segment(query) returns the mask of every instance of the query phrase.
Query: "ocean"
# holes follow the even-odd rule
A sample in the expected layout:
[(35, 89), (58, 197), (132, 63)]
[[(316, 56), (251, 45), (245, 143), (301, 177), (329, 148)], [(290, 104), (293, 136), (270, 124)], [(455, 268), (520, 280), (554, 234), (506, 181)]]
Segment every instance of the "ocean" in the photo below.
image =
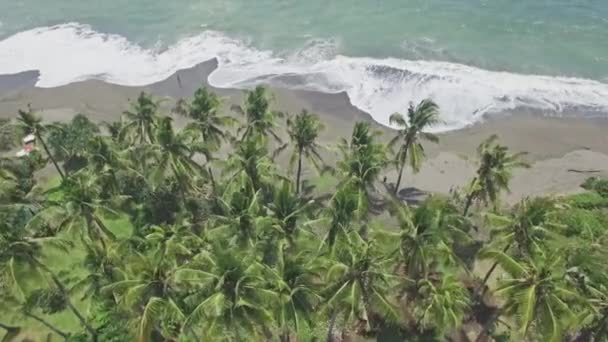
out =
[(368, 112), (380, 123), (387, 124), (391, 113), (405, 110), (409, 103), (430, 97), (440, 105), (444, 123), (437, 130), (457, 129), (481, 120), (485, 116), (520, 108), (529, 108), (553, 115), (571, 115), (608, 116), (608, 0), (227, 0), (52, 0), (0, 0), (0, 74), (12, 74), (29, 70), (40, 70), (39, 87), (52, 87), (87, 79), (99, 79), (122, 85), (144, 85), (162, 80), (175, 72), (213, 58), (218, 58), (219, 66), (209, 77), (210, 84), (220, 87), (248, 88), (259, 83), (333, 93), (346, 92), (354, 105)]

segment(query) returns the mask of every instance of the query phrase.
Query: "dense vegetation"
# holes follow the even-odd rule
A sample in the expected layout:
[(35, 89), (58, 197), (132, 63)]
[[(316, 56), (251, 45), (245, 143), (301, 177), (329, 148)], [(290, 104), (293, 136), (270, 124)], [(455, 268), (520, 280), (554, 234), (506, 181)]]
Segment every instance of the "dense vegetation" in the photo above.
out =
[[(368, 123), (356, 122), (351, 136), (332, 146), (321, 146), (317, 138), (324, 128), (317, 115), (308, 112), (292, 115), (273, 111), (266, 89), (259, 87), (247, 93), (244, 104), (226, 112), (218, 95), (201, 88), (190, 101), (180, 99), (171, 114), (186, 117), (188, 125), (176, 131), (171, 116), (162, 115), (158, 102), (143, 92), (119, 121), (96, 126), (81, 114), (68, 123), (46, 124), (33, 110), (21, 111), (6, 135), (35, 133), (39, 149), (23, 159), (5, 158), (0, 161), (0, 326), (9, 338), (20, 334), (42, 340), (47, 333), (69, 341), (197, 341), (219, 340), (336, 341), (344, 340), (471, 341), (608, 341), (608, 182), (599, 178), (585, 182), (589, 192), (566, 198), (529, 198), (509, 209), (499, 204), (515, 168), (527, 166), (520, 154), (513, 154), (492, 136), (478, 148), (478, 172), (468, 185), (448, 196), (432, 195), (410, 206), (401, 199), (398, 190), (403, 172), (417, 172), (424, 159), (423, 141), (437, 142), (438, 137), (425, 131), (439, 120), (439, 108), (429, 99), (390, 119), (399, 129), (386, 145)], [(330, 191), (316, 189), (314, 180), (336, 180)], [(57, 173), (57, 181), (39, 184), (39, 172)], [(386, 170), (397, 170), (398, 179), (381, 182)], [(339, 160), (327, 160), (327, 147), (339, 150)]]

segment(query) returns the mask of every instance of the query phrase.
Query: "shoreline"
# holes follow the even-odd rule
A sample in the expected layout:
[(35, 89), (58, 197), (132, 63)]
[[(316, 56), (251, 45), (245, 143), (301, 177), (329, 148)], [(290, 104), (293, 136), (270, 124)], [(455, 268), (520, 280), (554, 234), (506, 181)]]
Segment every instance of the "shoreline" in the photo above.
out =
[[(493, 134), (498, 134), (501, 142), (514, 151), (527, 151), (533, 168), (516, 171), (512, 184), (512, 193), (506, 196), (506, 200), (511, 203), (523, 197), (533, 195), (565, 194), (580, 191), (579, 185), (590, 175), (608, 176), (608, 126), (608, 119), (594, 118), (553, 117), (526, 110), (517, 110), (487, 117), (481, 122), (458, 130), (439, 133), (440, 141), (439, 145), (425, 144), (428, 158), (419, 174), (413, 175), (407, 171), (404, 175), (404, 186), (431, 192), (447, 193), (451, 188), (465, 186), (474, 174), (474, 163), (475, 149), (482, 140)], [(130, 101), (142, 91), (150, 92), (157, 96), (172, 99), (192, 96), (194, 90), (204, 84), (224, 98), (227, 110), (232, 104), (242, 104), (243, 90), (218, 88), (208, 85), (208, 75), (217, 67), (217, 61), (211, 60), (189, 69), (181, 70), (163, 81), (141, 87), (120, 86), (96, 80), (82, 81), (55, 88), (39, 88), (34, 86), (38, 74), (34, 71), (0, 76), (0, 118), (13, 118), (19, 108), (24, 108), (30, 103), (36, 109), (43, 109), (44, 118), (49, 121), (66, 121), (78, 113), (84, 113), (94, 121), (117, 120)], [(383, 139), (388, 140), (394, 130), (379, 124), (367, 113), (353, 106), (345, 93), (332, 94), (310, 91), (270, 87), (275, 98), (273, 109), (294, 113), (306, 109), (319, 115), (327, 127), (320, 137), (321, 144), (335, 143), (339, 137), (348, 137), (355, 122), (361, 120), (371, 122), (375, 128), (383, 132)], [(389, 170), (386, 174), (390, 181), (394, 176), (394, 172)], [(183, 124), (184, 119), (176, 118), (176, 126)]]

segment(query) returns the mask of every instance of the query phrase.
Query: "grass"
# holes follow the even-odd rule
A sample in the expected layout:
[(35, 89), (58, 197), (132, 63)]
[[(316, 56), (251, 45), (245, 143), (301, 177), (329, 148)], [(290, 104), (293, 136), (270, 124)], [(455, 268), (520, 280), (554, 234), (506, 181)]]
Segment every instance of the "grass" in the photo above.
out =
[[(69, 280), (68, 283), (73, 285), (77, 281), (87, 276), (87, 270), (81, 262), (87, 252), (81, 243), (77, 243), (67, 252), (50, 248), (44, 249), (42, 261), (64, 280)], [(16, 337), (15, 341), (30, 340), (38, 341), (45, 340), (50, 330), (41, 324), (31, 319), (25, 318), (17, 312), (17, 308), (13, 308), (12, 312), (0, 311), (0, 321), (20, 326), (23, 331)], [(49, 322), (66, 332), (76, 332), (82, 330), (81, 324), (71, 312), (67, 310), (56, 314), (48, 315), (39, 314)], [(130, 236), (133, 228), (127, 215), (121, 215), (112, 219), (104, 218), (103, 220), (107, 227), (119, 238), (124, 238)], [(26, 280), (24, 288), (26, 293), (46, 285), (49, 279), (38, 276)], [(82, 312), (86, 314), (89, 309), (89, 299), (82, 300), (83, 292), (76, 292), (71, 295), (72, 302)], [(58, 341), (60, 337), (53, 334)], [(23, 269), (24, 273), (32, 274)]]

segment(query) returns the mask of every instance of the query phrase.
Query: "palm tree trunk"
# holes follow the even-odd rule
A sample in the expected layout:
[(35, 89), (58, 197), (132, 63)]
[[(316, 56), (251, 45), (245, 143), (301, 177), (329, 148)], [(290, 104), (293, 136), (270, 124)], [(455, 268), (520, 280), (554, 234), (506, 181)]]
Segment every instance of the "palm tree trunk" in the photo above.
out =
[(36, 134), (37, 140), (39, 140), (50, 160), (51, 160), (62, 179), (65, 179), (65, 175), (59, 166), (57, 162), (51, 153), (43, 138), (41, 137), (39, 133)]
[(339, 313), (335, 311), (333, 312), (332, 312), (328, 328), (327, 337), (327, 342), (334, 342), (334, 335), (333, 333), (335, 324), (338, 314)]
[[(485, 294), (487, 290), (486, 284), (498, 265), (498, 262), (495, 261), (484, 277), (481, 286), (480, 284), (481, 295), (482, 299)], [(510, 248), (511, 247), (511, 243), (510, 243), (503, 249), (503, 253), (506, 253)]]
[[(472, 191), (467, 195), (467, 199), (465, 205), (463, 213), (463, 217), (464, 215), (466, 217), (471, 206), (475, 195), (475, 191), (474, 190), (470, 190)], [(477, 177), (476, 177), (472, 180), (471, 184), (475, 184), (477, 181)]]
[(0, 328), (6, 330), (6, 335), (5, 333), (1, 340), (3, 342), (10, 342), (14, 340), (16, 336), (20, 333), (21, 329), (20, 327), (16, 327), (7, 325), (0, 323)]
[(108, 229), (100, 218), (95, 215), (93, 215), (93, 219), (96, 224), (98, 227), (109, 239), (113, 241), (117, 239), (116, 238), (115, 234)]
[(35, 258), (30, 259), (43, 270), (51, 276), (51, 278), (64, 297), (66, 304), (70, 310), (77, 318), (91, 336), (93, 342), (97, 342), (97, 332), (93, 327), (89, 325), (84, 317), (73, 304), (69, 296), (69, 292), (53, 271), (44, 264)]
[(0, 322), (0, 328), (5, 330), (8, 331), (13, 331), (20, 328), (12, 326), (10, 326)]
[(280, 341), (281, 342), (290, 342), (290, 334), (288, 330), (282, 332), (279, 337)]
[(393, 194), (396, 195), (397, 195), (401, 182), (404, 169), (406, 162), (407, 152), (405, 152), (404, 160), (403, 161), (400, 166), (397, 182), (396, 182)]
[(54, 326), (53, 325), (42, 318), (36, 315), (29, 312), (24, 312), (24, 315), (33, 319), (37, 321), (45, 326), (63, 338), (67, 340), (69, 336), (68, 334), (62, 331), (58, 328)]
[(296, 194), (299, 194), (300, 190), (301, 173), (302, 165), (302, 151), (300, 148), (299, 152), (298, 161), (298, 165), (296, 181)]

